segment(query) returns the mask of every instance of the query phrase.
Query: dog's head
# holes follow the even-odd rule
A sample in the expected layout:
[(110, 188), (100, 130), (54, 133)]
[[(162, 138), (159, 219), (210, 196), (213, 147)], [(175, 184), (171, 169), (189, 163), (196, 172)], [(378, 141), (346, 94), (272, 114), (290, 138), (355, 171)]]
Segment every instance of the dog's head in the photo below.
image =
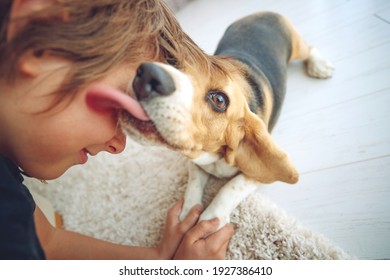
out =
[(137, 74), (133, 81), (133, 91), (151, 121), (142, 121), (125, 112), (121, 115), (122, 128), (136, 140), (149, 141), (165, 145), (194, 159), (206, 152), (222, 155), (229, 164), (234, 165), (248, 177), (263, 183), (270, 183), (278, 180), (294, 184), (298, 178), (298, 174), (286, 154), (275, 144), (268, 131), (267, 124), (271, 114), (272, 98), (269, 94), (269, 89), (265, 89), (265, 96), (255, 114), (250, 109), (255, 100), (254, 87), (248, 80), (249, 69), (233, 60), (226, 58), (212, 59), (206, 67), (188, 67), (180, 71), (169, 65), (158, 63), (144, 63), (138, 69)]

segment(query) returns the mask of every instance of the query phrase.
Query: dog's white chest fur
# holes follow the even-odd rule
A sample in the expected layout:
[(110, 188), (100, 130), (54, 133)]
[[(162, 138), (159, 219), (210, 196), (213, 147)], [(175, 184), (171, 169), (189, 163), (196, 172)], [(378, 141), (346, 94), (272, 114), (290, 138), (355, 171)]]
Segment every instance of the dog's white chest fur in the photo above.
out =
[(217, 154), (215, 154), (206, 152), (201, 155), (201, 156), (197, 158), (192, 160), (193, 162), (205, 171), (210, 174), (218, 178), (226, 178), (231, 177), (236, 174), (237, 174), (239, 170), (234, 166), (227, 164), (224, 158)]
[(258, 187), (258, 184), (246, 179), (243, 174), (238, 174), (239, 170), (235, 167), (227, 164), (224, 158), (217, 154), (209, 153), (204, 153), (199, 157), (192, 160), (189, 165), (189, 176), (188, 185), (186, 190), (184, 204), (180, 216), (180, 220), (184, 220), (194, 205), (198, 204), (202, 204), (203, 191), (206, 185), (209, 174), (221, 178), (231, 178), (220, 190), (216, 196), (200, 217), (199, 220), (209, 220), (215, 217), (220, 219), (219, 229), (220, 228), (230, 221), (230, 214), (240, 202), (244, 198)]

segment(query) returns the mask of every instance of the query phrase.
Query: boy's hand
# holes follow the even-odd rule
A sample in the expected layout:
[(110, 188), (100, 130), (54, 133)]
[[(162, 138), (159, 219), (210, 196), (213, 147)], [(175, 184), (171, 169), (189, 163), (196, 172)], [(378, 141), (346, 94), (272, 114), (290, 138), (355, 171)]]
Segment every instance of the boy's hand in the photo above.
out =
[(216, 232), (214, 232), (218, 227), (220, 222), (218, 218), (216, 218), (210, 221), (202, 221), (186, 233), (173, 259), (197, 259), (201, 260), (210, 259), (224, 259), (226, 254), (227, 247), (234, 232), (233, 228), (229, 223)]
[(196, 225), (203, 208), (200, 204), (193, 207), (185, 219), (181, 222), (179, 217), (183, 204), (183, 200), (179, 200), (169, 209), (168, 213), (163, 237), (160, 243), (157, 247), (157, 253), (159, 258), (164, 259), (224, 259), (229, 241), (234, 232), (231, 225), (227, 225), (216, 232), (213, 232), (218, 228), (219, 222), (217, 218), (210, 221), (203, 221)]
[(161, 241), (157, 247), (157, 253), (160, 259), (172, 259), (186, 232), (193, 227), (196, 223), (203, 209), (202, 205), (197, 205), (193, 207), (186, 218), (182, 222), (178, 219), (183, 205), (183, 200), (180, 200), (174, 204), (168, 211), (164, 233), (163, 237)]

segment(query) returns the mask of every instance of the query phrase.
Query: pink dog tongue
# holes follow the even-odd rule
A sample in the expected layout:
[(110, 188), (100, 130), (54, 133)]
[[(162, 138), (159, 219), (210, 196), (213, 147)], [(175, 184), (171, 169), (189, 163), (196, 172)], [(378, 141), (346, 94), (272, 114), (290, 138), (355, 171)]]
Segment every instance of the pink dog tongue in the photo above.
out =
[(86, 101), (89, 107), (98, 112), (104, 113), (109, 111), (113, 109), (123, 109), (125, 110), (138, 119), (145, 121), (148, 121), (149, 119), (141, 106), (138, 101), (137, 101), (128, 95), (116, 89), (106, 85), (101, 84), (97, 84), (88, 88), (86, 97)]

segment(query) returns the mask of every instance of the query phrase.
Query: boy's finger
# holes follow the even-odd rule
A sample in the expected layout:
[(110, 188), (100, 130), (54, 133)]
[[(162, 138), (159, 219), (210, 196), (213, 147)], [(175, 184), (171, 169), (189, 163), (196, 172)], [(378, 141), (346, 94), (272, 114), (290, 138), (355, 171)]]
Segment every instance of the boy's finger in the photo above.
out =
[(167, 218), (167, 222), (170, 223), (175, 223), (175, 224), (179, 223), (179, 218), (178, 218), (180, 214), (181, 209), (183, 205), (184, 201), (185, 200), (181, 199), (176, 202), (175, 203), (168, 211)]
[(185, 218), (181, 223), (182, 226), (184, 231), (188, 231), (189, 229), (195, 225), (199, 218), (199, 217), (203, 210), (203, 207), (199, 204), (193, 207)]
[(184, 202), (184, 200), (182, 199), (180, 199), (171, 207), (170, 212), (175, 215), (179, 215)]
[(222, 248), (225, 246), (227, 247), (228, 244), (231, 238), (234, 233), (234, 229), (233, 228), (230, 224), (226, 224), (225, 226), (216, 232), (207, 237), (206, 240), (207, 243), (214, 244), (219, 247)]
[(187, 237), (189, 239), (188, 241), (192, 244), (201, 239), (203, 239), (217, 230), (219, 225), (220, 221), (218, 218), (214, 218), (214, 219), (206, 221), (202, 221), (195, 226), (189, 233)]

